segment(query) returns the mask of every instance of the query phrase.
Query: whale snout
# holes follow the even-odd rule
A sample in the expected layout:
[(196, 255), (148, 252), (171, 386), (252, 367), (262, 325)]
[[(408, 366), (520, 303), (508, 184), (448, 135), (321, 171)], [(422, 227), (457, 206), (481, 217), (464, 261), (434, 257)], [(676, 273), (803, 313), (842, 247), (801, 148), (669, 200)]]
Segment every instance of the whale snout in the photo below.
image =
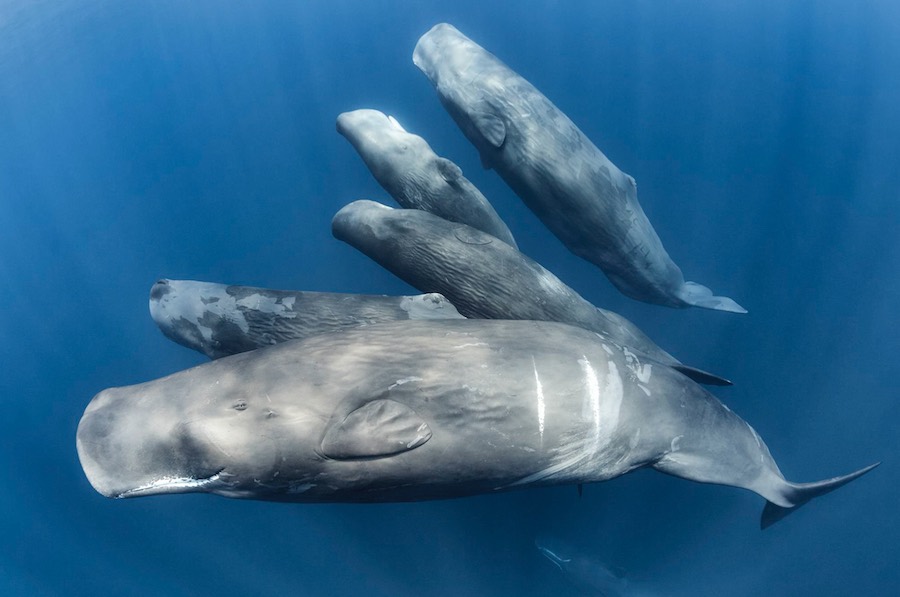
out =
[(378, 236), (378, 230), (382, 228), (384, 216), (394, 211), (392, 208), (370, 200), (357, 200), (345, 206), (336, 213), (332, 221), (332, 233), (335, 238), (342, 241), (358, 247), (358, 243)]
[(460, 52), (455, 51), (473, 43), (469, 39), (453, 26), (446, 23), (441, 23), (436, 25), (421, 37), (415, 47), (413, 54), (413, 63), (436, 85), (442, 73), (449, 72), (447, 62), (460, 57)]
[(168, 279), (162, 278), (157, 281), (151, 288), (150, 297), (150, 301), (159, 301), (173, 290)]
[(94, 397), (86, 409), (79, 423), (76, 436), (76, 449), (84, 472), (89, 482), (97, 492), (107, 497), (114, 498), (131, 487), (122, 482), (121, 475), (110, 470), (110, 463), (122, 457), (122, 447), (116, 433), (118, 402), (117, 389), (113, 388), (101, 392)]
[(76, 449), (84, 472), (89, 482), (98, 493), (110, 498), (209, 490), (208, 486), (216, 481), (223, 469), (222, 463), (212, 463), (201, 434), (189, 424), (179, 424), (171, 411), (164, 408), (156, 401), (146, 399), (139, 390), (140, 385), (130, 388), (113, 388), (102, 391), (93, 398), (83, 414), (76, 433)]
[(161, 326), (168, 323), (169, 318), (166, 307), (171, 300), (177, 296), (174, 285), (169, 280), (164, 278), (158, 280), (151, 288), (149, 298), (149, 307), (151, 316), (156, 323)]
[(385, 151), (392, 147), (403, 143), (399, 140), (409, 135), (395, 119), (377, 110), (371, 109), (359, 109), (353, 111), (341, 113), (336, 120), (336, 128), (338, 133), (345, 137), (364, 158), (371, 158), (381, 152)]

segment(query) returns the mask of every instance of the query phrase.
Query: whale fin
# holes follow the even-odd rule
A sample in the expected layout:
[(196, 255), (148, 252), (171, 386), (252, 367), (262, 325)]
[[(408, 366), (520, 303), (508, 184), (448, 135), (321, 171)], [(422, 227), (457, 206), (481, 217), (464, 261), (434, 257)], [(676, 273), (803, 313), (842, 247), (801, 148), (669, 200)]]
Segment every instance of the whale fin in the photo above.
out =
[(438, 157), (436, 161), (436, 167), (442, 178), (449, 183), (453, 183), (463, 176), (462, 171), (455, 163), (445, 158)]
[(814, 498), (824, 495), (854, 480), (872, 470), (880, 464), (880, 462), (868, 466), (846, 475), (812, 483), (793, 483), (785, 481), (781, 497), (785, 505), (777, 504), (769, 500), (763, 510), (760, 522), (760, 528), (764, 529), (777, 522), (801, 506)]
[(504, 142), (507, 134), (506, 127), (502, 119), (493, 114), (484, 112), (477, 112), (472, 115), (472, 121), (474, 126), (481, 135), (489, 144), (495, 148), (500, 148)]
[(680, 364), (670, 365), (670, 367), (678, 371), (699, 384), (721, 386), (730, 386), (734, 383), (727, 379), (694, 367)]
[(368, 402), (363, 406), (354, 410), (336, 424), (331, 425), (326, 431), (321, 444), (321, 451), (324, 456), (337, 460), (369, 459), (389, 456), (414, 449), (426, 443), (431, 437), (432, 433), (427, 423), (410, 407), (390, 399), (378, 399)]
[(389, 115), (387, 117), (389, 121), (389, 122), (393, 127), (394, 128), (403, 132), (407, 132), (406, 131), (403, 127), (393, 116)]
[(689, 281), (684, 283), (677, 293), (680, 299), (689, 305), (708, 309), (739, 313), (747, 313), (747, 310), (742, 307), (731, 298), (723, 296), (714, 296), (708, 287)]

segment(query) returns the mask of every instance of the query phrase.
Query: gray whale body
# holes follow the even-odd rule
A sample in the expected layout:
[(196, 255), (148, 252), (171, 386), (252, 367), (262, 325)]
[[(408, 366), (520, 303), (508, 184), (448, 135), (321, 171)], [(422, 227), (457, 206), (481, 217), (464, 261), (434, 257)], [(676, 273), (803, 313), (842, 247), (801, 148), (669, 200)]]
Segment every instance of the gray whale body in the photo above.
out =
[(673, 262), (637, 200), (635, 180), (617, 168), (577, 127), (574, 123), (535, 87), (487, 51), (448, 24), (438, 24), (420, 38), (415, 48), (412, 60), (432, 83), (444, 107), (479, 152), (485, 167), (493, 168), (570, 251), (601, 268), (613, 284), (624, 294), (634, 299), (670, 307), (699, 307), (741, 313), (747, 311), (728, 297), (714, 296), (707, 287), (685, 280), (679, 267)]
[(355, 148), (378, 183), (404, 208), (424, 210), (451, 221), (467, 224), (494, 236), (513, 247), (517, 246), (511, 232), (484, 196), (462, 173), (461, 169), (453, 162), (437, 155), (423, 138), (408, 132), (392, 117), (373, 109), (361, 109), (340, 114), (337, 119), (337, 129)]
[(550, 322), (452, 320), (395, 322), (346, 329), (219, 359), (155, 381), (99, 392), (87, 406), (78, 427), (76, 445), (82, 468), (93, 487), (104, 496), (120, 498), (183, 492), (208, 492), (229, 497), (294, 502), (380, 502), (450, 498), (532, 486), (601, 482), (645, 466), (693, 481), (735, 486), (756, 492), (767, 500), (763, 524), (770, 524), (796, 507), (867, 472), (871, 467), (827, 481), (799, 485), (785, 480), (756, 431), (704, 389), (669, 367), (643, 361), (631, 351), (576, 327)]
[(729, 381), (705, 371), (684, 365), (659, 347), (634, 324), (616, 313), (597, 308), (545, 268), (519, 251), (487, 234), (463, 224), (453, 223), (419, 210), (394, 209), (369, 200), (358, 200), (344, 207), (333, 217), (332, 230), (334, 236), (356, 248), (409, 284), (423, 292), (438, 292), (447, 297), (463, 316), (473, 318), (554, 321), (572, 324), (607, 336), (614, 342), (639, 351), (660, 362), (676, 368), (696, 381), (716, 385), (730, 385)]
[(437, 293), (408, 296), (392, 296), (279, 290), (196, 281), (160, 279), (151, 288), (149, 305), (151, 316), (164, 335), (175, 342), (214, 359), (294, 339), (298, 339), (347, 327), (399, 320), (434, 319), (460, 319), (464, 318), (445, 297)]

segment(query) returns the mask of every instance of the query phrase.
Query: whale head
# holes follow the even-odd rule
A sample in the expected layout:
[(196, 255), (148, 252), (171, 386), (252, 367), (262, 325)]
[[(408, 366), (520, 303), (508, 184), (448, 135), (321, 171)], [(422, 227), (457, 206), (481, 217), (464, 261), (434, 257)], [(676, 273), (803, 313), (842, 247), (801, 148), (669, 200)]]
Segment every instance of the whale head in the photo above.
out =
[(337, 132), (346, 138), (365, 159), (369, 155), (391, 151), (395, 153), (406, 153), (410, 151), (409, 143), (421, 138), (406, 131), (394, 117), (373, 109), (359, 109), (353, 111), (343, 112), (337, 117), (336, 124)]
[(351, 143), (381, 186), (386, 190), (405, 208), (429, 209), (429, 205), (436, 207), (441, 205), (441, 197), (453, 193), (448, 186), (457, 182), (462, 176), (460, 169), (454, 163), (437, 155), (422, 137), (408, 132), (392, 117), (376, 110), (361, 109), (340, 114), (337, 119), (337, 130)]
[(393, 117), (372, 109), (360, 109), (340, 114), (336, 122), (337, 131), (350, 142), (363, 159), (367, 166), (381, 183), (383, 178), (400, 176), (405, 168), (433, 153), (423, 138), (408, 132)]
[(91, 485), (103, 496), (121, 498), (184, 492), (209, 492), (236, 497), (248, 492), (265, 494), (266, 489), (284, 490), (279, 481), (279, 467), (284, 466), (279, 447), (288, 437), (303, 470), (314, 470), (319, 457), (316, 453), (316, 439), (320, 436), (324, 417), (316, 417), (315, 402), (278, 407), (276, 392), (268, 385), (279, 380), (279, 371), (263, 371), (249, 364), (246, 353), (208, 363), (152, 382), (104, 390), (92, 399), (81, 418), (76, 435), (76, 447), (82, 467)]
[(493, 154), (503, 146), (507, 135), (507, 128), (503, 115), (508, 95), (523, 92), (517, 86), (517, 76), (498, 59), (449, 24), (438, 24), (420, 38), (413, 53), (413, 62), (423, 72), (433, 85), (442, 104), (464, 133), (480, 152), (483, 164), (491, 168)]
[(399, 228), (412, 228), (411, 224), (405, 224), (405, 219), (396, 217), (398, 211), (403, 213), (407, 210), (398, 210), (370, 200), (357, 200), (345, 206), (336, 213), (332, 220), (332, 232), (334, 237), (355, 247), (367, 254), (378, 253), (395, 249), (394, 245), (402, 235), (398, 235)]
[(434, 85), (441, 89), (475, 77), (479, 74), (471, 70), (477, 63), (484, 50), (450, 24), (442, 23), (436, 25), (419, 39), (413, 53), (413, 62), (429, 79)]
[(220, 349), (219, 339), (227, 336), (233, 345), (237, 345), (240, 350), (251, 350), (257, 346), (245, 338), (248, 324), (237, 307), (235, 297), (229, 293), (227, 285), (197, 281), (160, 279), (150, 288), (149, 307), (151, 317), (166, 337), (186, 347), (200, 352), (213, 359), (220, 358), (235, 352)]

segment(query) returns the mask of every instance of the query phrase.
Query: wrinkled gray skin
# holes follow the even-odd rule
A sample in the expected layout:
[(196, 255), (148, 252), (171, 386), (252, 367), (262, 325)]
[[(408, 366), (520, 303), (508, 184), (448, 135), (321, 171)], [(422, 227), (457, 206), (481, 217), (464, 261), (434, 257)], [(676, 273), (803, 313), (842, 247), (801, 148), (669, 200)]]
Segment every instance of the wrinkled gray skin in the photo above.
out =
[(395, 322), (350, 328), (219, 359), (155, 381), (102, 391), (88, 404), (77, 431), (77, 451), (86, 476), (96, 490), (109, 498), (200, 491), (238, 498), (299, 502), (381, 502), (448, 498), (539, 485), (589, 483), (607, 480), (644, 466), (687, 479), (746, 488), (768, 499), (771, 507), (784, 512), (865, 472), (818, 484), (798, 485), (785, 481), (756, 432), (709, 393), (671, 368), (639, 360), (633, 353), (586, 330), (550, 322), (451, 320)]
[(449, 160), (438, 156), (422, 137), (407, 132), (394, 118), (376, 110), (362, 109), (340, 114), (337, 120), (337, 131), (353, 145), (378, 183), (404, 208), (424, 210), (451, 221), (467, 224), (494, 236), (512, 246), (517, 246), (511, 232), (484, 196), (462, 173), (461, 169)]
[(718, 385), (730, 385), (729, 381), (701, 370), (684, 365), (659, 347), (629, 320), (613, 312), (597, 308), (539, 264), (512, 247), (496, 241), (492, 236), (465, 225), (451, 222), (419, 210), (394, 209), (372, 201), (360, 200), (345, 206), (333, 217), (332, 230), (334, 237), (353, 246), (409, 284), (423, 292), (440, 292), (466, 317), (482, 319), (506, 319), (555, 321), (572, 324), (607, 336), (614, 342), (638, 351), (657, 361), (677, 368), (696, 381)]
[(634, 179), (618, 169), (557, 107), (522, 77), (449, 24), (439, 24), (420, 38), (413, 55), (415, 65), (430, 79), (447, 111), (479, 151), (484, 165), (495, 170), (526, 204), (573, 253), (600, 267), (623, 294), (638, 300), (670, 307), (694, 306), (741, 313), (747, 312), (730, 298), (713, 296), (707, 287), (684, 280), (681, 270), (671, 259), (638, 202)]
[(437, 293), (409, 296), (364, 295), (300, 291), (286, 291), (194, 281), (161, 279), (153, 285), (150, 294), (150, 313), (164, 335), (176, 342), (214, 359), (286, 341), (332, 331), (340, 328), (399, 320), (442, 319), (460, 319), (464, 318), (445, 297)]

